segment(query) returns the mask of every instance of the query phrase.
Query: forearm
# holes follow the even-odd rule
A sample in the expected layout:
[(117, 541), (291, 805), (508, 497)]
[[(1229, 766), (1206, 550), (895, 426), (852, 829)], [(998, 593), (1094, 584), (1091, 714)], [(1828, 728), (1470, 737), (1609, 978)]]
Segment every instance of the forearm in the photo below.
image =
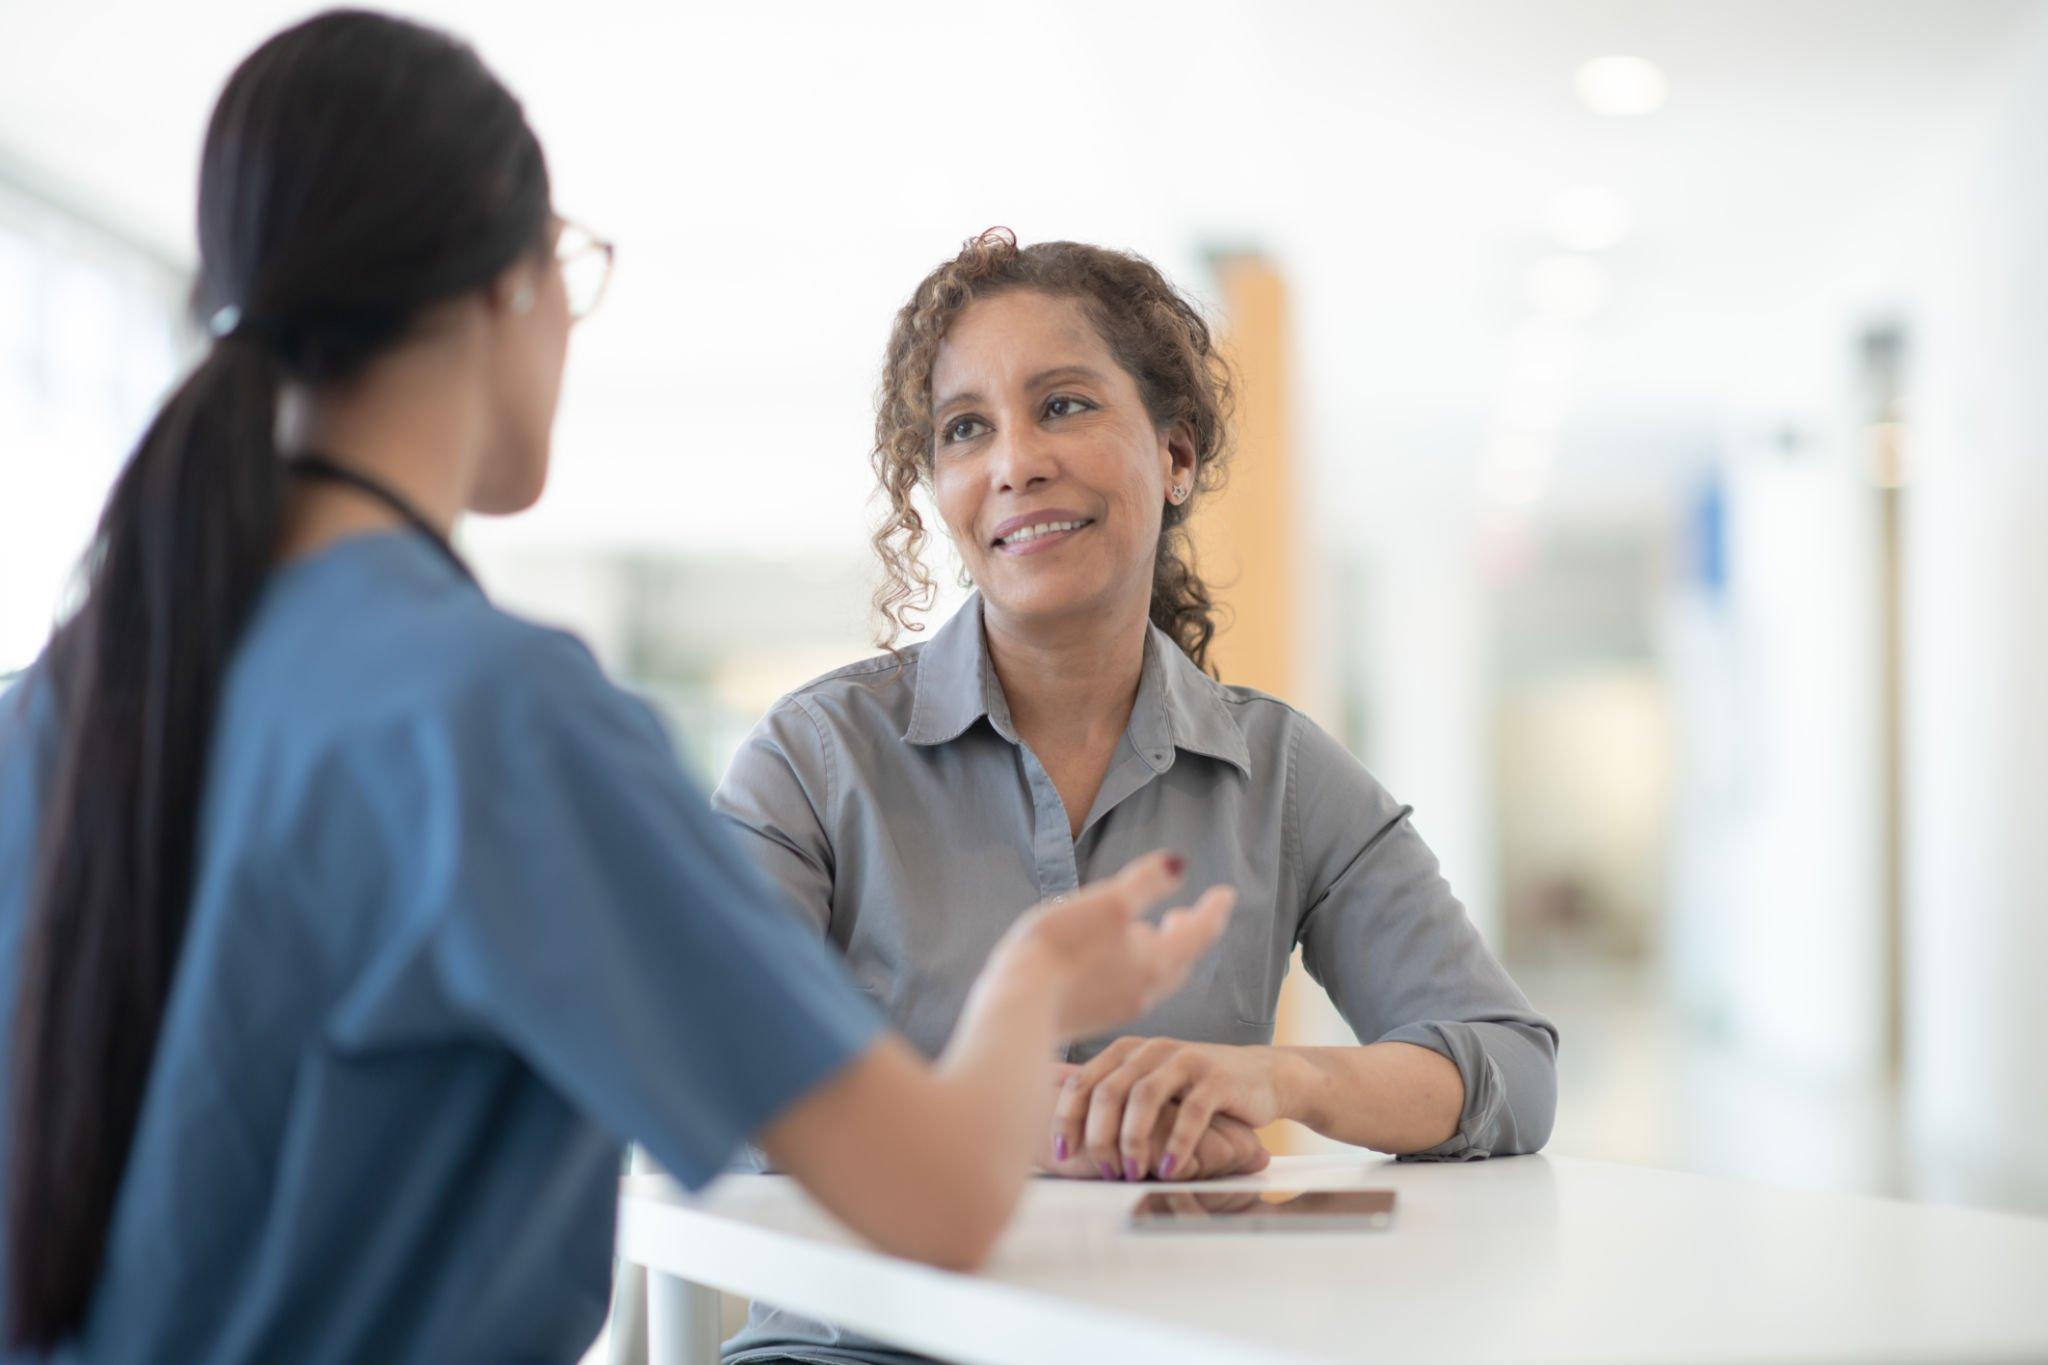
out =
[(1007, 1223), (1028, 1175), (1036, 1137), (1048, 1127), (1051, 1085), (1019, 1085), (1018, 1079), (1046, 1068), (1055, 1043), (1054, 993), (1028, 963), (1014, 969), (990, 973), (972, 996), (947, 1052), (935, 1065), (926, 1063), (898, 1038), (888, 1038), (769, 1126), (759, 1140), (776, 1168), (790, 1173), (839, 1218), (886, 1252), (966, 1270), (980, 1264)]
[(1010, 945), (1001, 963), (977, 980), (946, 1050), (921, 1081), (925, 1093), (899, 1126), (887, 1158), (892, 1182), (918, 1188), (923, 1203), (965, 1250), (958, 1263), (978, 1265), (1010, 1218), (1032, 1168), (1040, 1136), (1048, 1129), (1053, 1096), (1051, 1084), (1018, 1083), (1019, 1077), (1049, 1076), (1057, 1043), (1056, 998), (1049, 968), (1025, 945)]
[[(1056, 1092), (1050, 1083), (1058, 1041), (1054, 997), (1038, 964), (1015, 957), (1000, 970), (985, 974), (971, 992), (947, 1048), (933, 1068), (935, 1102), (943, 1111), (951, 1143), (968, 1145), (997, 1177), (1013, 1202), (1022, 1179), (1039, 1156)], [(1043, 1077), (1046, 1083), (1018, 1083), (1019, 1077)]]
[(1268, 1048), (1281, 1114), (1336, 1140), (1396, 1155), (1423, 1151), (1449, 1140), (1458, 1130), (1465, 1100), (1465, 1085), (1457, 1064), (1427, 1047), (1401, 1042), (1385, 1042), (1361, 1046)]
[(1220, 937), (1234, 898), (1229, 888), (1210, 888), (1192, 908), (1171, 910), (1156, 925), (1139, 922), (1140, 913), (1179, 884), (1180, 859), (1155, 852), (1063, 901), (1039, 907), (1007, 933), (971, 992), (953, 1041), (935, 1067), (924, 1063), (898, 1038), (886, 1038), (767, 1127), (761, 1146), (843, 1220), (893, 1252), (966, 1268), (980, 1264), (1014, 1209), (1052, 1110), (1052, 1050), (1061, 1039), (1103, 1030), (1149, 1010), (1184, 982), (1193, 964)]

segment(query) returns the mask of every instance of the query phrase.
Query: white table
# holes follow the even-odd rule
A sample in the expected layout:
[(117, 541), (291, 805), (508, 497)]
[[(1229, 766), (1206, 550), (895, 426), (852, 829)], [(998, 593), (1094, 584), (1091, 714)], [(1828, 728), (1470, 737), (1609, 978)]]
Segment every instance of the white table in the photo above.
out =
[(1404, 1362), (1946, 1361), (2048, 1358), (2048, 1220), (1929, 1207), (1557, 1157), (1525, 1157), (1461, 1165), (1410, 1164), (1350, 1156), (1278, 1158), (1260, 1177), (1176, 1189), (1387, 1186), (1400, 1191), (1395, 1229), (1381, 1234), (1133, 1235), (1121, 1223), (1139, 1189), (1116, 1183), (1034, 1180), (1017, 1220), (982, 1274), (957, 1276), (875, 1253), (833, 1222), (785, 1177), (728, 1176), (693, 1200), (662, 1175), (628, 1176), (621, 1194), (619, 1256), (650, 1271), (650, 1301), (696, 1317), (700, 1351), (704, 1287), (767, 1300), (955, 1361), (1025, 1364), (1096, 1359), (1190, 1365), (1357, 1360)]

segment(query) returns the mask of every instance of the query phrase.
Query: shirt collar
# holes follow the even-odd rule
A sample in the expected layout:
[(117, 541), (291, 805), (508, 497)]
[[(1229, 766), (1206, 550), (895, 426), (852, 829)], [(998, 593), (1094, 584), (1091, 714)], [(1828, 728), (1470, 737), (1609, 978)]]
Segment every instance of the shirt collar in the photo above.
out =
[(1016, 743), (1007, 706), (988, 657), (981, 622), (981, 602), (977, 592), (918, 651), (912, 714), (902, 739), (916, 745), (934, 745), (952, 741), (985, 715), (1005, 738)]
[[(1149, 626), (1139, 690), (1127, 734), (1140, 759), (1157, 772), (1171, 767), (1177, 749), (1183, 749), (1228, 762), (1250, 775), (1249, 749), (1224, 700), (1221, 686), (1201, 671), (1165, 632)], [(1007, 704), (987, 651), (978, 592), (919, 650), (911, 717), (902, 738), (909, 743), (927, 746), (951, 742), (984, 716), (1004, 739), (1018, 743)]]
[(1224, 698), (1223, 686), (1203, 672), (1170, 636), (1156, 626), (1148, 627), (1145, 664), (1129, 734), (1141, 757), (1158, 772), (1170, 767), (1177, 748), (1225, 761), (1250, 776), (1249, 748)]

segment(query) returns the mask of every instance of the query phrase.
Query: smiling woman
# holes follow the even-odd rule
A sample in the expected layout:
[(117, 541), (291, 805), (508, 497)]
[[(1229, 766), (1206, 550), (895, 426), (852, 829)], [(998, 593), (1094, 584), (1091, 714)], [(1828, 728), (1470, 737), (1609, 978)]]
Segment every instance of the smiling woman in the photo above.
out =
[[(991, 446), (990, 396), (964, 384), (969, 349), (987, 350), (1018, 324), (1043, 333), (1032, 353), (1061, 355), (1069, 361), (1026, 376), (1022, 390), (1043, 406), (1038, 418), (1072, 429), (1138, 436), (1130, 424), (1143, 419), (1160, 438), (1158, 487), (1151, 490), (1141, 517), (1112, 529), (1127, 538), (1154, 519), (1149, 598), (1149, 618), (1202, 667), (1215, 631), (1213, 600), (1195, 569), (1185, 527), (1199, 495), (1222, 487), (1229, 457), (1228, 432), (1234, 397), (1229, 369), (1200, 312), (1144, 258), (1077, 243), (1043, 243), (1021, 249), (1009, 229), (995, 228), (968, 242), (957, 257), (930, 275), (898, 316), (885, 367), (873, 458), (890, 510), (873, 538), (886, 575), (875, 597), (885, 647), (893, 648), (900, 631), (922, 629), (908, 617), (931, 606), (935, 586), (921, 558), (928, 533), (914, 499), (917, 488)], [(1016, 549), (1014, 532), (1032, 518), (1089, 521), (1086, 509), (1047, 508), (1026, 514), (959, 548), (964, 558), (986, 549)], [(1104, 388), (1115, 389), (1116, 409), (1105, 413)], [(1008, 535), (1013, 543), (997, 548), (995, 537)]]
[[(1229, 436), (1230, 380), (1202, 315), (1145, 260), (1075, 242), (1019, 246), (1003, 231), (978, 237), (924, 280), (897, 318), (886, 361), (874, 459), (891, 509), (875, 540), (885, 568), (883, 654), (819, 678), (778, 703), (741, 748), (714, 799), (757, 859), (915, 1044), (936, 1056), (960, 1020), (969, 981), (1005, 930), (1004, 902), (1063, 895), (1140, 844), (1180, 849), (1195, 883), (1231, 883), (1243, 896), (1219, 949), (1196, 967), (1190, 991), (1121, 1030), (1070, 1046), (1039, 1162), (1051, 1173), (1084, 1179), (1207, 1178), (1259, 1167), (1254, 1128), (1286, 1116), (1343, 1141), (1404, 1155), (1455, 1160), (1532, 1151), (1547, 1139), (1555, 1099), (1555, 1034), (1489, 953), (1401, 807), (1343, 747), (1282, 700), (1211, 676), (1212, 598), (1192, 565), (1184, 528), (1196, 493), (1219, 485)], [(905, 614), (929, 597), (917, 490), (925, 489), (978, 592), (930, 641), (894, 648)], [(1356, 1033), (1357, 1047), (1272, 1047), (1276, 998), (1296, 946)], [(727, 1360), (886, 1360), (883, 1347), (760, 1308)]]

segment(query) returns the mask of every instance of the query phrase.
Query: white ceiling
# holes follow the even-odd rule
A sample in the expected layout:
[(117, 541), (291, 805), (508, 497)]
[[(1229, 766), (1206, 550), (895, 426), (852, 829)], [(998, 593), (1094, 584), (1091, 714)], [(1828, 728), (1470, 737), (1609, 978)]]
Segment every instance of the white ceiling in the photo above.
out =
[[(2028, 0), (1797, 0), (1318, 4), (1129, 3), (657, 5), (456, 1), (403, 7), (466, 33), (525, 100), (552, 158), (560, 207), (621, 242), (621, 268), (605, 310), (577, 340), (555, 487), (527, 535), (818, 549), (859, 546), (870, 394), (889, 317), (924, 269), (988, 224), (1136, 247), (1199, 290), (1207, 249), (1250, 245), (1272, 253), (1294, 284), (1300, 428), (1320, 511), (1334, 522), (1366, 516), (1419, 486), (1465, 488), (1495, 418), (1511, 336), (1528, 317), (1527, 269), (1549, 250), (1541, 214), (1548, 195), (1574, 183), (1611, 185), (1632, 205), (1634, 231), (1607, 256), (1614, 299), (1590, 324), (1552, 499), (1599, 498), (1621, 487), (1653, 500), (1711, 443), (1733, 395), (1768, 354), (1770, 322), (1885, 199), (1888, 181), (1944, 145), (1998, 80), (2001, 47), (2043, 10)], [(187, 258), (196, 151), (212, 96), (239, 55), (308, 6), (243, 0), (193, 5), (0, 1), (0, 150)], [(1601, 120), (1576, 105), (1570, 79), (1580, 61), (1611, 51), (1650, 56), (1670, 75), (1670, 103), (1647, 120)]]

